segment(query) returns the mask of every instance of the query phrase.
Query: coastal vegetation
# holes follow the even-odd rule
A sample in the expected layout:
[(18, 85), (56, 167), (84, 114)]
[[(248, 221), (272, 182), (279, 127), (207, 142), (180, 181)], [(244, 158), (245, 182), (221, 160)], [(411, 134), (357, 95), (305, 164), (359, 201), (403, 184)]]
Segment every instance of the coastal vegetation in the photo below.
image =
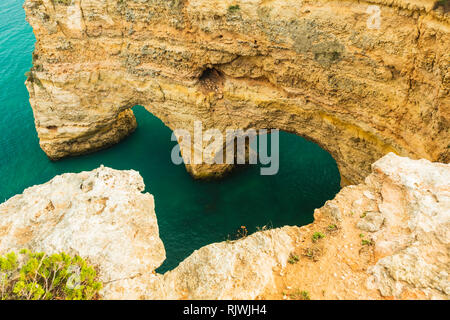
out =
[(72, 256), (63, 252), (51, 255), (41, 252), (32, 252), (26, 249), (22, 249), (18, 254), (12, 252), (0, 257), (0, 300), (90, 300), (99, 298), (99, 291), (102, 287), (102, 283), (97, 280), (97, 271), (82, 258), (76, 255)]

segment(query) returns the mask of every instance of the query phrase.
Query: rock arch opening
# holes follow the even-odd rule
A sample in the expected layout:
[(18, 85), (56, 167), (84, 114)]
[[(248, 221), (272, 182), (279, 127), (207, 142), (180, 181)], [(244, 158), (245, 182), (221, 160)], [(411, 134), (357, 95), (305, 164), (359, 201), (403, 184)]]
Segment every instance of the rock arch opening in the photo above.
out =
[[(320, 207), (328, 200), (333, 198), (340, 188), (340, 176), (336, 163), (331, 155), (314, 143), (291, 133), (280, 131), (280, 170), (276, 176), (260, 176), (260, 164), (242, 166), (222, 179), (192, 179), (183, 165), (176, 165), (171, 162), (171, 151), (178, 142), (171, 140), (172, 130), (144, 107), (136, 106), (131, 109), (135, 114), (138, 126), (132, 135), (116, 146), (100, 152), (100, 154), (115, 154), (113, 162), (105, 163), (115, 168), (131, 168), (137, 170), (143, 176), (147, 191), (154, 195), (160, 235), (167, 251), (167, 260), (157, 271), (162, 273), (173, 268), (195, 250), (210, 243), (237, 239), (240, 226), (245, 226), (249, 234), (263, 228), (280, 227), (286, 225), (304, 225), (312, 222), (314, 209)], [(98, 157), (98, 152), (87, 157)]]
[[(129, 108), (135, 104), (151, 106), (150, 111), (172, 129), (193, 127), (194, 121), (201, 120), (206, 128), (216, 128), (222, 132), (229, 128), (278, 128), (305, 137), (317, 143), (331, 154), (339, 167), (342, 185), (359, 183), (369, 174), (371, 164), (390, 151), (405, 156), (443, 162), (449, 162), (448, 71), (448, 21), (442, 13), (447, 7), (434, 8), (433, 2), (412, 5), (407, 1), (390, 6), (379, 4), (384, 19), (380, 30), (367, 28), (367, 2), (353, 3), (335, 0), (319, 4), (313, 1), (283, 1), (283, 10), (274, 2), (254, 2), (242, 7), (238, 14), (227, 11), (219, 0), (208, 1), (208, 6), (191, 1), (184, 6), (167, 6), (162, 12), (158, 3), (136, 3), (131, 7), (110, 8), (101, 4), (81, 8), (82, 3), (75, 1), (69, 9), (63, 4), (47, 7), (39, 0), (25, 0), (24, 8), (37, 40), (32, 68), (26, 81), (41, 147), (51, 159), (94, 151), (118, 142), (135, 129), (134, 116)], [(230, 168), (226, 166), (188, 166), (189, 172), (196, 177), (219, 176)], [(156, 12), (151, 19), (142, 12)], [(92, 18), (80, 20), (83, 14)]]

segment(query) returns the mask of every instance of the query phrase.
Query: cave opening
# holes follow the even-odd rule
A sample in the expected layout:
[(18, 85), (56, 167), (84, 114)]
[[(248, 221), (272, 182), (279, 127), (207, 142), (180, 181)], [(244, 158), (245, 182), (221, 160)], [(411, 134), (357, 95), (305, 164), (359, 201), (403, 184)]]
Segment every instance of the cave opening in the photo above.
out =
[(203, 70), (199, 78), (200, 82), (211, 81), (217, 81), (221, 76), (221, 72), (214, 68), (207, 68)]

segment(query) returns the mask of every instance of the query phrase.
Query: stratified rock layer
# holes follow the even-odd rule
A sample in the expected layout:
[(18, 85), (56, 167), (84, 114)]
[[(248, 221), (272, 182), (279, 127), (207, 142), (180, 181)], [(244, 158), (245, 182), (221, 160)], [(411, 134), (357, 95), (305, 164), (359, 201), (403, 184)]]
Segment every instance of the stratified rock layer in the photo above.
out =
[[(143, 105), (172, 129), (186, 129), (192, 132), (194, 120), (202, 120), (204, 129), (215, 128), (224, 132), (227, 128), (277, 128), (298, 134), (314, 141), (332, 154), (338, 164), (343, 184), (361, 182), (370, 171), (370, 164), (390, 151), (405, 156), (443, 162), (449, 162), (449, 64), (450, 58), (449, 16), (440, 8), (434, 9), (434, 1), (400, 0), (347, 1), (249, 0), (224, 1), (216, 0), (167, 1), (74, 0), (70, 1), (26, 0), (24, 7), (37, 39), (30, 76), (26, 82), (42, 149), (53, 159), (96, 150), (116, 142), (134, 130), (136, 123), (130, 108), (136, 105)], [(218, 175), (230, 168), (217, 165), (193, 165), (188, 168), (195, 177)], [(379, 5), (381, 22), (380, 29), (371, 29), (372, 18), (367, 12), (369, 5)]]
[(147, 193), (143, 194), (144, 186), (143, 180), (136, 171), (119, 171), (104, 167), (91, 171), (77, 174), (69, 173), (57, 176), (47, 183), (26, 189), (23, 194), (11, 198), (0, 206), (0, 254), (25, 248), (38, 252), (53, 253), (65, 252), (82, 256), (99, 269), (100, 280), (104, 282), (106, 295), (122, 290), (118, 283), (155, 269), (165, 260), (165, 252), (163, 244), (159, 237), (159, 231), (155, 214), (153, 196)]

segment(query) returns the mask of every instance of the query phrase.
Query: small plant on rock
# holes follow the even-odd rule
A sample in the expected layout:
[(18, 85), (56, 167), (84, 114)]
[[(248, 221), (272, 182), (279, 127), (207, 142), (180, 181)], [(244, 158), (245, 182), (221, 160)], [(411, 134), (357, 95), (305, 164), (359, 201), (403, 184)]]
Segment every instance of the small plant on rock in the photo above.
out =
[(317, 248), (306, 248), (304, 251), (303, 255), (311, 259), (316, 262), (317, 261), (319, 260), (321, 254), (321, 250)]
[(307, 291), (301, 291), (301, 298), (304, 300), (310, 300), (309, 292)]
[(337, 230), (337, 225), (335, 224), (330, 224), (327, 228), (328, 231), (332, 231)]
[(274, 228), (273, 227), (273, 226), (271, 222), (268, 222), (270, 223), (261, 227), (257, 226), (256, 229), (256, 231), (266, 231)]
[(310, 296), (308, 291), (301, 291), (298, 289), (296, 289), (295, 292), (294, 292), (289, 295), (291, 299), (309, 300), (310, 300)]
[(238, 240), (239, 239), (247, 237), (248, 233), (248, 231), (246, 227), (247, 226), (241, 226), (240, 229), (239, 228), (236, 236)]
[(72, 0), (54, 0), (54, 4), (59, 4), (63, 5), (68, 6), (72, 4)]
[(314, 251), (310, 248), (309, 248), (305, 250), (305, 254), (304, 255), (310, 258), (313, 258), (314, 256)]
[(99, 291), (102, 287), (101, 283), (97, 281), (97, 275), (95, 269), (87, 264), (87, 262), (78, 256), (71, 256), (64, 253), (48, 255), (42, 252), (33, 253), (25, 249), (20, 251), (19, 256), (12, 252), (0, 257), (0, 300), (86, 300), (97, 299)]
[(360, 236), (361, 240), (361, 244), (364, 246), (370, 246), (374, 244), (372, 240), (368, 239), (370, 240), (364, 239), (365, 235), (361, 233), (359, 236)]
[(312, 237), (312, 241), (315, 242), (316, 242), (320, 239), (324, 238), (326, 236), (323, 233), (319, 232), (315, 232)]
[(292, 253), (291, 253), (288, 260), (288, 263), (293, 264), (297, 263), (299, 261), (299, 257), (296, 255)]
[(230, 7), (229, 5), (228, 11), (232, 13), (240, 10), (240, 6), (238, 5), (231, 5)]

